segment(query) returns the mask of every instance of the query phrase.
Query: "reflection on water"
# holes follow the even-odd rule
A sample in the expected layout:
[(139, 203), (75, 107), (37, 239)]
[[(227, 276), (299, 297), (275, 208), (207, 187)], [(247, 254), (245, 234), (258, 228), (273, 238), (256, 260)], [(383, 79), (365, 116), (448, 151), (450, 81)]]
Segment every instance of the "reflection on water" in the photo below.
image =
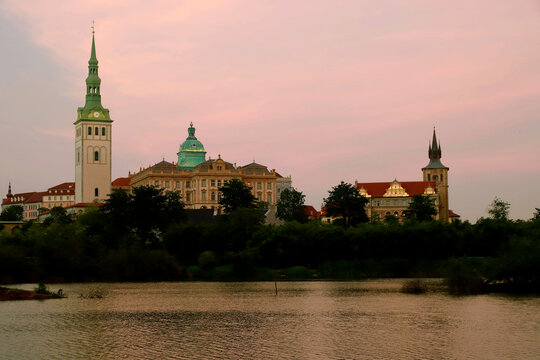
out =
[[(158, 358), (191, 359), (535, 359), (540, 355), (540, 297), (514, 297), (491, 295), (463, 297), (450, 297), (439, 291), (432, 291), (424, 295), (400, 294), (401, 280), (374, 280), (358, 282), (284, 282), (278, 284), (279, 292), (275, 297), (274, 282), (221, 283), (67, 284), (50, 288), (63, 288), (69, 297), (61, 300), (0, 302), (0, 358), (66, 358), (151, 359)], [(104, 298), (86, 298), (79, 295), (102, 293)], [(436, 290), (439, 282), (434, 280), (429, 286)]]

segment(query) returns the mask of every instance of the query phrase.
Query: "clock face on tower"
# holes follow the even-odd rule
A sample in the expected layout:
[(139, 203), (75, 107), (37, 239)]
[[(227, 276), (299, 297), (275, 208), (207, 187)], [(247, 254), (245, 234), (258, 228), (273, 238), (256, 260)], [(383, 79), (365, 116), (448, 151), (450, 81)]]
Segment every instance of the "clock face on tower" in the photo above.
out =
[(100, 114), (100, 113), (96, 111), (96, 112), (93, 113), (93, 116), (96, 118), (98, 118)]

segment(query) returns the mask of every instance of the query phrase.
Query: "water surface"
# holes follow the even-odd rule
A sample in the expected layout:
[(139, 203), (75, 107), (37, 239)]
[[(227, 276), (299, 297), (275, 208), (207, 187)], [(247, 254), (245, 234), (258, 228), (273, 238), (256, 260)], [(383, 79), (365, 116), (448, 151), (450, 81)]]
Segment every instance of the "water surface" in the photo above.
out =
[[(431, 280), (431, 291), (423, 295), (402, 294), (399, 290), (404, 280), (392, 279), (349, 282), (279, 282), (277, 297), (273, 282), (211, 283), (204, 282), (160, 283), (68, 284), (50, 286), (55, 290), (62, 288), (69, 298), (58, 300), (0, 302), (0, 346), (2, 359), (36, 358), (79, 359), (97, 358), (116, 359), (150, 359), (161, 358), (184, 359), (540, 359), (540, 298), (491, 295), (456, 297), (447, 295), (440, 289), (438, 280)], [(86, 298), (90, 294), (101, 294), (104, 298)], [(30, 290), (34, 285), (19, 285)]]

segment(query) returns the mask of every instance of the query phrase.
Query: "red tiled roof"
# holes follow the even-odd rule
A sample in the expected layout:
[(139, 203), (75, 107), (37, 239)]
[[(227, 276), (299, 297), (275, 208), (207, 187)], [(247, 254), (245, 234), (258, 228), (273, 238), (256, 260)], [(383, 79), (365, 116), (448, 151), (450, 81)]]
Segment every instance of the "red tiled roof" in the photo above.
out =
[[(13, 194), (13, 197), (3, 199), (2, 204), (21, 204), (26, 202), (30, 197), (36, 193), (37, 192), (29, 192), (27, 193)], [(18, 200), (14, 200), (18, 198), (21, 198)]]
[(121, 187), (125, 187), (130, 186), (131, 179), (127, 177), (116, 178), (112, 183), (112, 186)]
[(454, 218), (460, 218), (461, 216), (451, 210), (449, 210), (449, 217)]
[(106, 203), (75, 203), (77, 204), (70, 205), (66, 207), (65, 208), (65, 209), (72, 208), (77, 208), (94, 207), (100, 207), (104, 205)]
[(46, 192), (35, 192), (24, 202), (29, 203), (43, 202), (43, 197)]
[[(430, 186), (435, 190), (435, 182), (431, 181), (411, 181), (407, 182), (399, 182), (400, 184), (410, 196), (418, 195), (419, 194), (423, 194), (426, 188)], [(359, 190), (363, 187), (367, 192), (370, 196), (375, 197), (384, 197), (383, 196), (392, 183), (393, 182), (378, 182), (374, 183), (357, 183), (357, 189)]]
[[(75, 183), (73, 182), (66, 182), (49, 188), (48, 189), (47, 193), (52, 194), (64, 194), (71, 195), (75, 194)], [(53, 191), (57, 191), (56, 193)]]
[(320, 213), (311, 205), (304, 205), (304, 210), (307, 215), (311, 217), (319, 217), (320, 215)]

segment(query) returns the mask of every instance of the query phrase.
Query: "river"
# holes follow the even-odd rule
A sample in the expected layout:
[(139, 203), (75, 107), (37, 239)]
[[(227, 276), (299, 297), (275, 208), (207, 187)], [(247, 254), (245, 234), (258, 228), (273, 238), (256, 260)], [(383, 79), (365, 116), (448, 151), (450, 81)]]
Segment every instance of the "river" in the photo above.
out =
[[(212, 282), (57, 284), (50, 286), (53, 291), (62, 288), (69, 298), (43, 301), (16, 301), (0, 302), (0, 359), (159, 359), (451, 359), (540, 359), (540, 298), (497, 295), (450, 296), (445, 293), (439, 280), (428, 280), (430, 292), (420, 295), (402, 294), (400, 290), (403, 279), (342, 282), (315, 281), (309, 282), (277, 282), (277, 296), (273, 282), (216, 283)], [(31, 290), (35, 285), (25, 284), (16, 287)]]

